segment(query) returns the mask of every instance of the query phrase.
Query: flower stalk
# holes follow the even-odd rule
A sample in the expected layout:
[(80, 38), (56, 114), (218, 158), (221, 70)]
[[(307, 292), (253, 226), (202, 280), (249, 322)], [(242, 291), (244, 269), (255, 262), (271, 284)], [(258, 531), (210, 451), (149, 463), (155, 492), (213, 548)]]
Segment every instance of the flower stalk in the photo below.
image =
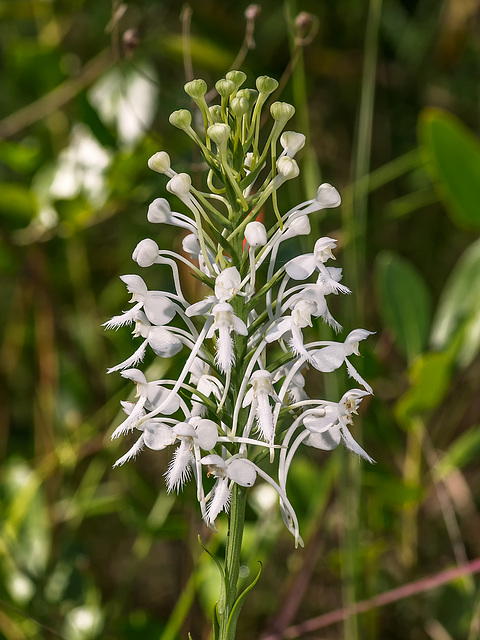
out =
[[(256, 80), (256, 89), (240, 89), (247, 77), (241, 71), (233, 71), (216, 83), (220, 103), (209, 107), (205, 98), (207, 87), (202, 79), (186, 83), (185, 90), (200, 109), (203, 120), (203, 131), (193, 130), (191, 114), (185, 110), (174, 111), (169, 121), (187, 135), (199, 148), (208, 167), (205, 191), (193, 187), (189, 174), (175, 172), (167, 152), (157, 152), (148, 162), (149, 168), (167, 177), (166, 191), (179, 200), (184, 212), (176, 213), (165, 198), (156, 198), (148, 209), (147, 219), (156, 226), (166, 224), (180, 227), (187, 235), (182, 239), (183, 254), (163, 249), (150, 237), (139, 242), (132, 256), (140, 269), (171, 269), (175, 291), (150, 291), (139, 274), (122, 276), (135, 306), (104, 323), (109, 330), (134, 325), (133, 336), (143, 340), (131, 356), (109, 369), (137, 385), (137, 401), (121, 403), (126, 417), (113, 433), (113, 437), (136, 433), (138, 438), (114, 465), (119, 466), (137, 456), (145, 447), (155, 451), (169, 449), (171, 457), (165, 473), (166, 490), (179, 492), (187, 481), (195, 481), (200, 512), (206, 526), (216, 532), (216, 520), (228, 514), (228, 531), (223, 562), (216, 560), (221, 572), (221, 591), (214, 618), (214, 640), (234, 640), (241, 606), (259, 576), (239, 595), (238, 584), (246, 506), (250, 489), (258, 482), (266, 482), (277, 492), (282, 518), (296, 545), (303, 545), (298, 518), (288, 496), (288, 473), (296, 455), (306, 446), (328, 451), (341, 444), (369, 462), (374, 462), (356, 442), (350, 430), (361, 401), (373, 391), (350, 360), (359, 354), (359, 345), (371, 332), (356, 328), (343, 339), (308, 341), (309, 330), (317, 318), (337, 332), (343, 329), (333, 317), (327, 303), (328, 296), (350, 294), (350, 289), (342, 283), (342, 269), (331, 265), (338, 240), (325, 236), (312, 243), (313, 252), (293, 257), (286, 263), (277, 261), (280, 244), (310, 233), (309, 215), (340, 204), (340, 194), (329, 184), (320, 185), (316, 197), (285, 212), (281, 197), (281, 185), (298, 176), (300, 169), (294, 157), (306, 143), (303, 134), (283, 129), (296, 110), (290, 104), (275, 102), (270, 109), (274, 122), (263, 146), (259, 129), (263, 105), (279, 83), (264, 75)], [(301, 371), (308, 365), (324, 376), (344, 366), (360, 388), (347, 389), (340, 399), (312, 399)], [(153, 358), (182, 358), (183, 366), (177, 380), (151, 380), (148, 365)], [(197, 301), (184, 298), (178, 263), (183, 263), (204, 287)], [(270, 203), (273, 213), (269, 227), (257, 218)]]

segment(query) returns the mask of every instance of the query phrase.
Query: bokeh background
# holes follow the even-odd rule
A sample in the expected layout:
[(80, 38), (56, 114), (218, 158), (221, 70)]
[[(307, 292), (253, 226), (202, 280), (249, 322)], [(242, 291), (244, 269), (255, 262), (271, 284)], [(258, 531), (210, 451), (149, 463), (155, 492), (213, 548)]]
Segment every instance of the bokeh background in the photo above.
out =
[[(307, 547), (296, 551), (269, 491), (260, 484), (250, 492), (242, 572), (246, 586), (262, 561), (263, 575), (247, 601), (239, 627), (240, 638), (471, 640), (479, 637), (480, 481), (478, 459), (480, 451), (480, 167), (479, 0), (262, 0), (260, 15), (247, 26), (244, 1), (192, 0), (189, 5), (167, 0), (0, 0), (0, 639), (145, 640), (208, 639), (210, 614), (219, 592), (215, 565), (197, 542), (198, 533), (213, 552), (221, 552), (225, 521), (216, 537), (203, 527), (192, 486), (178, 497), (165, 494), (163, 475), (167, 458), (150, 450), (120, 469), (111, 466), (129, 444), (108, 439), (119, 418), (119, 402), (132, 392), (118, 375), (106, 376), (106, 369), (133, 351), (128, 329), (104, 333), (100, 324), (126, 307), (126, 292), (117, 276), (138, 271), (130, 256), (135, 244), (152, 233), (145, 216), (150, 200), (165, 195), (165, 178), (148, 170), (146, 160), (157, 150), (168, 150), (177, 171), (189, 171), (201, 185), (201, 169), (187, 137), (167, 123), (174, 109), (191, 107), (182, 85), (193, 74), (213, 85), (238, 59), (251, 87), (259, 74), (281, 79), (280, 99), (296, 104), (294, 128), (310, 136), (300, 158), (301, 176), (281, 193), (282, 210), (313, 196), (320, 181), (332, 182), (344, 196), (342, 206), (312, 220), (314, 238), (303, 239), (306, 252), (320, 234), (339, 239), (338, 262), (354, 295), (338, 302), (333, 311), (348, 331), (360, 326), (376, 332), (362, 347), (361, 372), (373, 385), (376, 396), (364, 403), (353, 433), (377, 462), (371, 467), (345, 452), (305, 451), (292, 468), (289, 490)], [(341, 378), (325, 383), (310, 371), (307, 384), (311, 392), (340, 397), (347, 381)], [(180, 238), (169, 227), (161, 231), (161, 246), (180, 248)], [(179, 364), (170, 362), (167, 377), (174, 376)], [(361, 613), (353, 615), (352, 604), (361, 603)], [(201, 297), (192, 281), (189, 293)]]

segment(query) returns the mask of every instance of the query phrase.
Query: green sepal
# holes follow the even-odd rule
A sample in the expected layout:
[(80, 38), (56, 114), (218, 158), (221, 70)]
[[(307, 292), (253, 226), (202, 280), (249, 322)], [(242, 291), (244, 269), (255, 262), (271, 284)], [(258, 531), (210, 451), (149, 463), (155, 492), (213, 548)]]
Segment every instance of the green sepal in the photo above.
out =
[(260, 567), (256, 577), (250, 585), (246, 587), (244, 591), (240, 595), (237, 599), (233, 607), (228, 620), (227, 627), (227, 634), (226, 636), (227, 640), (235, 640), (236, 628), (239, 616), (245, 599), (248, 594), (253, 588), (259, 580), (263, 567), (262, 563), (259, 561)]

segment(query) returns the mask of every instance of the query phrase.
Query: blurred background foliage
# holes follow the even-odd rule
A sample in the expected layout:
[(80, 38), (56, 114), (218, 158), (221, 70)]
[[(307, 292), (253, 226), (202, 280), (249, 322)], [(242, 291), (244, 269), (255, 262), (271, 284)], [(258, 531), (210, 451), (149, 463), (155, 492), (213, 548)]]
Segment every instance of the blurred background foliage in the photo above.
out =
[[(291, 501), (296, 506), (307, 548), (296, 552), (269, 491), (259, 483), (249, 500), (243, 573), (247, 584), (262, 560), (265, 570), (242, 615), (241, 638), (468, 640), (479, 637), (480, 600), (476, 573), (480, 567), (479, 471), (480, 285), (479, 0), (261, 0), (261, 13), (246, 32), (245, 2), (192, 0), (189, 5), (163, 0), (130, 0), (126, 3), (89, 0), (0, 0), (0, 285), (1, 289), (0, 344), (0, 637), (9, 640), (33, 638), (176, 640), (192, 632), (194, 640), (208, 638), (210, 613), (218, 595), (216, 568), (197, 542), (197, 533), (214, 553), (226, 531), (212, 537), (202, 525), (191, 486), (178, 499), (164, 492), (165, 456), (148, 451), (121, 469), (111, 471), (112, 462), (127, 449), (108, 438), (119, 417), (119, 401), (131, 392), (118, 377), (106, 377), (106, 368), (132, 351), (128, 330), (103, 335), (100, 324), (126, 306), (125, 290), (117, 276), (135, 271), (130, 255), (137, 241), (152, 234), (144, 215), (151, 199), (165, 195), (165, 179), (147, 169), (146, 161), (156, 150), (168, 150), (177, 171), (188, 170), (200, 184), (202, 175), (188, 139), (167, 123), (171, 110), (191, 107), (182, 87), (192, 72), (212, 85), (239, 59), (251, 82), (262, 73), (282, 80), (281, 98), (296, 104), (295, 129), (310, 135), (297, 184), (285, 187), (280, 199), (283, 210), (314, 194), (319, 181), (331, 181), (343, 195), (343, 207), (313, 221), (316, 234), (337, 236), (343, 249), (339, 260), (356, 295), (333, 312), (348, 330), (360, 326), (377, 332), (364, 347), (363, 372), (376, 391), (353, 431), (378, 463), (368, 467), (339, 449), (333, 453), (307, 452), (291, 469)], [(310, 371), (308, 383), (313, 392), (340, 396), (346, 380), (325, 383)], [(180, 247), (180, 238), (169, 227), (162, 231), (162, 246)], [(354, 602), (363, 602), (363, 614), (346, 611)], [(189, 295), (201, 297), (192, 281)], [(180, 365), (171, 361), (168, 378)], [(383, 602), (374, 597), (391, 591)]]

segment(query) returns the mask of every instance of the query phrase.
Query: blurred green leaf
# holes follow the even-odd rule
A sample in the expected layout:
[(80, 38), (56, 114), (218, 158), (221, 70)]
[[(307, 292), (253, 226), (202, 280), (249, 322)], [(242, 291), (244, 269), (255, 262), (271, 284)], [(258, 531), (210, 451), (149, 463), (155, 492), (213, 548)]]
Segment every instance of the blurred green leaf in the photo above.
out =
[(431, 316), (431, 306), (430, 295), (424, 280), (411, 263), (391, 252), (383, 252), (378, 255), (375, 267), (375, 274), (377, 297), (382, 318), (386, 326), (395, 335), (398, 346), (410, 362), (422, 352), (427, 342)]
[[(232, 53), (220, 46), (214, 41), (194, 35), (190, 37), (190, 46), (192, 59), (195, 64), (209, 70), (224, 72), (228, 68), (232, 61)], [(179, 60), (183, 60), (183, 40), (180, 34), (171, 33), (164, 35), (160, 44), (163, 50), (171, 54)]]
[(34, 196), (27, 186), (15, 183), (0, 183), (0, 217), (7, 219), (17, 227), (23, 226), (34, 216), (36, 209), (36, 200)]
[(407, 392), (397, 402), (394, 409), (395, 417), (403, 426), (408, 427), (413, 417), (424, 412), (432, 410), (439, 406), (451, 381), (452, 371), (457, 345), (453, 345), (449, 350), (441, 352), (430, 352), (419, 357), (410, 368), (409, 375), (411, 386)]
[(32, 140), (27, 143), (19, 143), (2, 140), (0, 143), (0, 161), (15, 171), (22, 173), (28, 173), (36, 169), (40, 160), (41, 151), (37, 141)]
[(440, 477), (444, 477), (453, 470), (462, 468), (477, 459), (480, 453), (480, 425), (476, 424), (458, 437), (450, 446), (448, 450), (438, 464), (436, 470), (439, 473)]
[(479, 206), (480, 196), (480, 142), (455, 116), (439, 109), (427, 108), (421, 114), (419, 120), (419, 139), (421, 151), (429, 169), (436, 183), (436, 187), (453, 221), (461, 228), (480, 230), (480, 210)]
[(46, 567), (50, 553), (51, 539), (51, 533), (46, 500), (41, 476), (34, 470), (29, 468), (25, 462), (16, 460), (7, 467), (2, 484), (2, 493), (5, 497), (2, 512), (2, 534), (5, 538), (8, 552), (19, 569), (23, 569), (33, 575), (40, 575)]
[(434, 349), (444, 349), (459, 332), (461, 333), (461, 339), (458, 359), (461, 365), (466, 366), (474, 359), (480, 348), (480, 297), (477, 293), (480, 289), (480, 240), (476, 240), (464, 253), (455, 266), (443, 290), (433, 323), (431, 335), (431, 343)]

